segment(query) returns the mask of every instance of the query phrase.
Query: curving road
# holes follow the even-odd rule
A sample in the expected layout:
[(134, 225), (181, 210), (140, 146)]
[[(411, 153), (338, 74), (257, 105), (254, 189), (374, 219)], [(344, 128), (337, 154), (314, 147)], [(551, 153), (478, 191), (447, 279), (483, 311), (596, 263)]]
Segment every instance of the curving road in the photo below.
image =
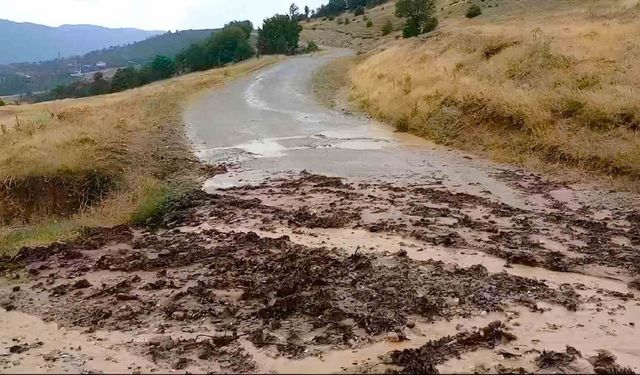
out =
[(240, 167), (227, 175), (219, 176), (207, 184), (208, 190), (261, 181), (266, 177), (285, 172), (307, 170), (312, 172), (351, 178), (371, 178), (399, 180), (412, 179), (425, 175), (459, 187), (464, 186), (470, 193), (491, 192), (507, 203), (518, 206), (526, 203), (518, 193), (492, 176), (497, 172), (494, 166), (455, 151), (451, 151), (414, 136), (396, 133), (388, 126), (358, 115), (330, 110), (319, 104), (313, 94), (312, 77), (316, 69), (336, 58), (350, 54), (350, 50), (332, 49), (322, 55), (296, 57), (249, 77), (233, 82), (221, 90), (213, 90), (195, 99), (186, 111), (185, 118), (190, 137), (203, 160), (213, 163), (235, 163)]

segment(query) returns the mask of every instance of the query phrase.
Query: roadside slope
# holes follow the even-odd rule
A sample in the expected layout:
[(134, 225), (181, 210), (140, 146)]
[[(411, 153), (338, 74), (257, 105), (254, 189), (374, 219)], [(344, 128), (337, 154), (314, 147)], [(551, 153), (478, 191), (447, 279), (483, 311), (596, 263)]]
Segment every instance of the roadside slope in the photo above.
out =
[(399, 128), (444, 144), (475, 152), (503, 162), (509, 162), (562, 176), (570, 181), (592, 180), (594, 174), (627, 188), (637, 189), (640, 175), (640, 138), (638, 132), (640, 121), (640, 69), (638, 55), (640, 48), (636, 36), (640, 30), (636, 1), (611, 1), (567, 2), (526, 0), (484, 3), (482, 16), (469, 20), (463, 15), (468, 3), (463, 2), (440, 8), (441, 25), (436, 32), (415, 39), (392, 41), (379, 47), (378, 41), (370, 45), (371, 52), (351, 71), (352, 101), (373, 116)]
[(230, 67), (192, 74), (116, 94), (83, 99), (48, 102), (34, 105), (0, 107), (0, 122), (2, 129), (0, 140), (0, 252), (14, 251), (21, 246), (47, 243), (73, 236), (81, 227), (110, 226), (132, 221), (143, 221), (159, 209), (179, 184), (190, 182), (199, 172), (199, 167), (185, 138), (180, 114), (182, 106), (193, 93), (223, 84), (227, 81), (275, 62), (277, 58), (266, 57)]

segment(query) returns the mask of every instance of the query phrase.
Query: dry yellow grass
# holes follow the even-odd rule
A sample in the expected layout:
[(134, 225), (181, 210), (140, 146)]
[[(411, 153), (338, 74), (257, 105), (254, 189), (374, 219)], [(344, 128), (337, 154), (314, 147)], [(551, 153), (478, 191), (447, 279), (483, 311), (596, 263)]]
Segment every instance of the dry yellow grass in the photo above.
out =
[[(365, 11), (366, 15), (356, 16), (351, 12), (347, 12), (339, 16), (332, 20), (326, 19), (316, 19), (310, 22), (302, 22), (303, 28), (302, 37), (303, 41), (312, 40), (321, 45), (350, 48), (359, 51), (368, 51), (383, 44), (396, 39), (402, 26), (402, 20), (394, 16), (395, 4), (391, 2)], [(382, 28), (387, 21), (391, 21), (396, 32), (386, 36), (382, 36)], [(349, 24), (338, 24), (337, 19), (343, 20), (349, 18)], [(367, 21), (372, 21), (372, 27), (367, 27)]]
[(396, 42), (383, 51), (369, 57), (352, 71), (353, 99), (374, 116), (436, 141), (486, 154), (498, 160), (518, 163), (548, 171), (583, 171), (582, 177), (588, 177), (591, 172), (628, 181), (636, 189), (640, 172), (640, 12), (635, 1), (592, 1), (504, 0), (499, 6), (486, 9), (483, 16), (470, 20), (454, 14), (444, 22), (439, 32), (424, 38)]
[(0, 227), (0, 253), (14, 250), (23, 245), (35, 245), (72, 237), (82, 227), (109, 226), (125, 223), (151, 212), (170, 192), (171, 186), (194, 176), (196, 164), (185, 138), (180, 114), (183, 105), (191, 95), (203, 89), (216, 86), (277, 61), (279, 57), (265, 57), (226, 68), (191, 74), (120, 93), (90, 98), (58, 101), (30, 105), (0, 107), (0, 122), (4, 129), (0, 135), (0, 181), (2, 186), (14, 186), (26, 181), (56, 181), (63, 181), (68, 177), (98, 175), (107, 177), (111, 187), (99, 204), (83, 208), (69, 217), (44, 216), (23, 218), (21, 222), (3, 217), (6, 226)]

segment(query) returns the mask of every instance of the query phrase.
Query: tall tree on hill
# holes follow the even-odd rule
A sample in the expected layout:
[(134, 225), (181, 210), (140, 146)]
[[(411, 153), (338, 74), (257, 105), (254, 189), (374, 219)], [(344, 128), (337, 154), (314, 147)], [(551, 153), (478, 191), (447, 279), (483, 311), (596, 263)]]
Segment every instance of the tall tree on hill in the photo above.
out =
[(405, 38), (413, 37), (425, 32), (431, 31), (433, 29), (434, 21), (433, 15), (435, 10), (435, 0), (398, 0), (396, 3), (395, 15), (400, 18), (406, 18), (403, 34)]
[(245, 21), (233, 21), (226, 24), (224, 28), (228, 28), (233, 26), (240, 27), (247, 35), (247, 39), (253, 31), (253, 26), (252, 22), (248, 20), (243, 20)]
[(246, 28), (242, 28), (238, 26), (226, 27), (222, 30), (214, 34), (212, 39), (207, 43), (206, 52), (210, 59), (210, 66), (218, 66), (234, 62), (239, 62), (253, 56), (254, 52), (253, 48), (249, 43), (249, 34), (246, 33)]
[(165, 56), (157, 55), (150, 65), (150, 75), (149, 80), (154, 81), (162, 79), (166, 79), (172, 76), (176, 72), (176, 68), (175, 63), (171, 58)]
[(293, 19), (298, 19), (299, 15), (299, 7), (294, 3), (293, 2), (290, 6), (289, 11), (289, 16)]
[(264, 20), (263, 27), (258, 32), (258, 50), (260, 54), (293, 54), (297, 49), (300, 36), (302, 29), (297, 20), (289, 15), (277, 15)]

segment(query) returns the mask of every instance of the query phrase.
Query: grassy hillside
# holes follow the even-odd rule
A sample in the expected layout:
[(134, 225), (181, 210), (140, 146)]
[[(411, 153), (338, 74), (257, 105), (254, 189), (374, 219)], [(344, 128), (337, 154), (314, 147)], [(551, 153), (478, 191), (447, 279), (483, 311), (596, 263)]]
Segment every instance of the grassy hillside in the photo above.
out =
[[(329, 18), (319, 19), (314, 19), (309, 22), (302, 22), (303, 29), (302, 40), (312, 40), (321, 45), (349, 48), (359, 51), (367, 51), (391, 41), (395, 40), (402, 25), (402, 20), (395, 17), (394, 12), (395, 7), (393, 2), (391, 2), (371, 9), (367, 9), (365, 15), (355, 16), (353, 12), (346, 12), (339, 16), (331, 20)], [(391, 34), (384, 36), (382, 32), (383, 25), (389, 21), (393, 23), (394, 30)], [(371, 21), (371, 26), (367, 27), (368, 21)], [(349, 19), (349, 23), (345, 24), (345, 19)]]
[(592, 180), (595, 175), (625, 183), (637, 190), (640, 177), (640, 12), (637, 1), (613, 0), (499, 0), (483, 2), (483, 15), (473, 19), (463, 17), (470, 2), (456, 1), (440, 7), (441, 26), (436, 32), (415, 39), (393, 41), (368, 56), (351, 71), (352, 100), (375, 117), (432, 140), (489, 156), (500, 161), (513, 162), (540, 170), (555, 172), (571, 179)]
[(187, 75), (116, 94), (83, 99), (57, 101), (31, 105), (0, 107), (0, 253), (12, 251), (23, 245), (46, 243), (74, 236), (81, 227), (109, 226), (132, 221), (141, 221), (162, 207), (163, 202), (183, 183), (189, 183), (198, 172), (198, 167), (184, 138), (180, 110), (185, 101), (196, 91), (215, 86), (276, 61), (278, 57), (264, 57), (231, 67)]

